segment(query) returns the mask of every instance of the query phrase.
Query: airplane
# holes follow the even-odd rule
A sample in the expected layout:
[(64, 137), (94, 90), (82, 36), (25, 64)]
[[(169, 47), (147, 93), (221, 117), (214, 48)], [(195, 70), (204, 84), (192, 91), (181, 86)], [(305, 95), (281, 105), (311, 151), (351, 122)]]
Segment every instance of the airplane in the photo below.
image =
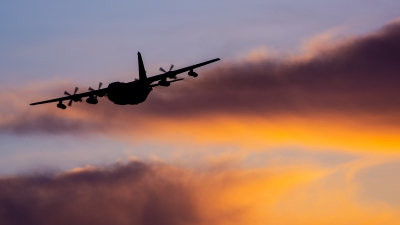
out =
[(177, 78), (176, 76), (187, 71), (189, 76), (196, 77), (199, 75), (193, 69), (221, 60), (218, 58), (190, 66), (175, 70), (172, 70), (175, 65), (171, 65), (169, 71), (165, 71), (161, 66), (160, 70), (164, 73), (151, 77), (147, 77), (141, 54), (138, 52), (139, 75), (139, 79), (135, 79), (134, 81), (126, 83), (120, 82), (114, 82), (109, 84), (107, 88), (101, 88), (102, 84), (100, 81), (97, 91), (90, 87), (88, 92), (81, 93), (77, 94), (78, 87), (76, 87), (73, 94), (71, 94), (66, 91), (63, 93), (67, 96), (58, 98), (32, 103), (29, 105), (35, 105), (58, 102), (57, 107), (64, 110), (68, 107), (62, 102), (69, 100), (68, 106), (71, 107), (73, 102), (82, 102), (82, 98), (87, 97), (86, 102), (90, 104), (98, 104), (98, 99), (96, 98), (106, 96), (109, 100), (118, 105), (136, 105), (145, 101), (154, 87), (159, 86), (169, 87), (171, 83), (183, 80), (183, 78)]

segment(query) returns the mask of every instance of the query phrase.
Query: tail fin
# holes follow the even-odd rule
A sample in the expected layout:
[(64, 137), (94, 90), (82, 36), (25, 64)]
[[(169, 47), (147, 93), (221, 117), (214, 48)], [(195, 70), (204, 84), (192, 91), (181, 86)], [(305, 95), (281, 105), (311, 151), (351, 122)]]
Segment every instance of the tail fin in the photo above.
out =
[(139, 79), (142, 80), (146, 80), (147, 78), (145, 69), (142, 58), (140, 52), (138, 52), (138, 57), (139, 73)]

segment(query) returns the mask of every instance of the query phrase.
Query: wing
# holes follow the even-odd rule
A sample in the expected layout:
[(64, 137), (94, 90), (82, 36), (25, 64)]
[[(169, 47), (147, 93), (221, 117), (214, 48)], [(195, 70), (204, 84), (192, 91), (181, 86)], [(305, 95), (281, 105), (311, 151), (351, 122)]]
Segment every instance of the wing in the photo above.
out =
[(164, 79), (169, 78), (174, 78), (179, 74), (187, 71), (191, 71), (196, 68), (212, 63), (221, 59), (218, 58), (197, 64), (187, 67), (172, 71), (166, 72), (166, 73), (150, 77), (146, 78), (150, 85), (153, 82)]
[(102, 88), (104, 89), (100, 89), (92, 91), (76, 94), (71, 95), (63, 97), (47, 100), (39, 102), (32, 103), (29, 105), (36, 105), (49, 103), (54, 102), (58, 102), (67, 100), (71, 100), (78, 101), (84, 97), (94, 96), (95, 95), (99, 96), (103, 96), (107, 93), (107, 89), (109, 88)]

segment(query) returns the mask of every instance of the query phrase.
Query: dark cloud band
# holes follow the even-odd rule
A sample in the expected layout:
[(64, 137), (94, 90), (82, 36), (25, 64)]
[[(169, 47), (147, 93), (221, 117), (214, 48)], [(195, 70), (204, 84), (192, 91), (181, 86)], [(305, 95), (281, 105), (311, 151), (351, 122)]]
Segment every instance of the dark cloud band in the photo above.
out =
[(286, 60), (266, 59), (261, 61), (236, 64), (227, 64), (208, 71), (192, 82), (184, 82), (165, 89), (159, 88), (151, 93), (147, 101), (137, 106), (117, 106), (105, 100), (96, 106), (76, 105), (79, 114), (87, 117), (71, 117), (68, 112), (55, 111), (44, 113), (33, 107), (23, 113), (16, 109), (10, 120), (1, 122), (0, 132), (16, 133), (21, 134), (42, 132), (49, 133), (83, 133), (104, 132), (126, 128), (133, 129), (140, 128), (143, 122), (155, 119), (170, 119), (174, 118), (195, 119), (217, 115), (242, 116), (261, 116), (265, 118), (276, 116), (292, 115), (306, 118), (318, 116), (331, 115), (339, 118), (344, 116), (362, 122), (367, 118), (378, 122), (400, 127), (400, 22), (387, 25), (377, 32), (350, 40), (314, 54), (311, 58), (294, 60), (290, 59)]
[(23, 224), (40, 225), (53, 224), (84, 224), (113, 225), (136, 224), (140, 225), (161, 224), (173, 225), (186, 224), (198, 224), (198, 213), (192, 199), (193, 195), (192, 190), (186, 182), (184, 177), (179, 177), (179, 170), (160, 165), (153, 165), (137, 162), (133, 162), (127, 165), (118, 165), (108, 168), (64, 174), (56, 176), (39, 176), (4, 178), (0, 180), (0, 224), (16, 225)]

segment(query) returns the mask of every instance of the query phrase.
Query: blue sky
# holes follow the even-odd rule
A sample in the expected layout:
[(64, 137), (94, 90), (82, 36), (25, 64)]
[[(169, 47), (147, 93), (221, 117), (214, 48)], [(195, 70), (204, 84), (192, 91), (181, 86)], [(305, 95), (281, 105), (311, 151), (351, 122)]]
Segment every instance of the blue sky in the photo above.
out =
[(298, 51), (305, 40), (333, 28), (344, 27), (345, 35), (365, 33), (375, 29), (397, 17), (400, 3), (396, 1), (378, 1), (300, 1), (177, 1), (169, 2), (147, 1), (65, 1), (61, 2), (43, 1), (3, 1), (0, 6), (0, 52), (0, 82), (8, 85), (23, 84), (52, 79), (58, 79), (75, 81), (79, 79), (83, 85), (92, 85), (98, 81), (109, 82), (119, 79), (127, 80), (137, 75), (136, 56), (137, 51), (142, 51), (149, 74), (157, 74), (160, 66), (166, 67), (172, 63), (178, 66), (182, 66), (211, 58), (220, 57), (225, 60), (240, 57), (252, 50), (262, 47), (278, 51)]

